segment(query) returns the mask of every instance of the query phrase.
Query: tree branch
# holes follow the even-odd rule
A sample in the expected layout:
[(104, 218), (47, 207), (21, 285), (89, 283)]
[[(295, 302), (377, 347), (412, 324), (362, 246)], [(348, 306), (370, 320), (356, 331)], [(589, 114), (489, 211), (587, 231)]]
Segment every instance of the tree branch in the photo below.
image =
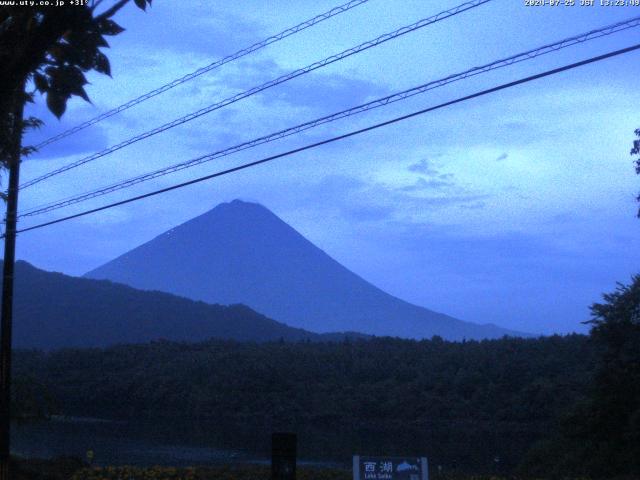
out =
[(96, 20), (100, 20), (107, 19), (111, 17), (127, 4), (130, 0), (119, 0), (117, 3), (107, 10), (94, 18), (96, 18)]
[(94, 0), (92, 3), (91, 10), (93, 11), (104, 1), (102, 0)]

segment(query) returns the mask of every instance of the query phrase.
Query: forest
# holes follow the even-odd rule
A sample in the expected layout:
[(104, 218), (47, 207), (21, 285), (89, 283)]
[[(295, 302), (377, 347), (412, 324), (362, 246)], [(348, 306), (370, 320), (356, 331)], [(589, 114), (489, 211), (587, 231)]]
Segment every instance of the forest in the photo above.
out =
[[(595, 364), (595, 350), (586, 336), (535, 338), (456, 343), (439, 340), (414, 341), (385, 338), (334, 343), (276, 342), (259, 344), (216, 341), (193, 344), (165, 342), (87, 350), (68, 349), (49, 353), (22, 350), (16, 357), (17, 376), (24, 392), (42, 400), (21, 403), (48, 413), (132, 420), (168, 419), (188, 424), (212, 425), (216, 429), (233, 432), (259, 450), (273, 430), (299, 431), (301, 454), (330, 458), (349, 458), (355, 449), (377, 454), (428, 454), (435, 462), (477, 470), (516, 468), (533, 444), (543, 439), (568, 407), (585, 398), (587, 386)], [(262, 441), (251, 432), (262, 432)]]
[(15, 357), (16, 407), (23, 416), (59, 414), (136, 421), (167, 422), (173, 429), (186, 429), (207, 441), (223, 439), (247, 450), (261, 450), (274, 430), (298, 432), (300, 456), (347, 461), (352, 454), (428, 455), (433, 465), (474, 473), (589, 474), (599, 477), (640, 472), (640, 324), (639, 320), (640, 276), (633, 283), (605, 296), (605, 303), (592, 305), (591, 334), (477, 341), (449, 342), (437, 337), (419, 341), (393, 338), (347, 339), (338, 342), (284, 341), (261, 343), (214, 340), (199, 343), (157, 342), (92, 349), (66, 349), (50, 352), (22, 349)]

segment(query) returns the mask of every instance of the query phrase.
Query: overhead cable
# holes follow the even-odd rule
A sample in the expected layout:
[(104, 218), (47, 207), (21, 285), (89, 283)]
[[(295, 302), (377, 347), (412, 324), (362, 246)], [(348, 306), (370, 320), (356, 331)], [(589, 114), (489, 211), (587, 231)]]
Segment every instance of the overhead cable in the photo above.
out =
[(16, 234), (30, 231), (102, 211), (144, 199), (174, 190), (233, 173), (298, 153), (384, 127), (437, 110), (506, 89), (573, 69), (627, 53), (640, 49), (640, 43), (632, 46), (611, 52), (523, 78), (494, 87), (414, 112), (363, 128), (294, 149), (221, 171), (130, 198), (43, 223), (17, 230)]
[(185, 169), (267, 143), (299, 133), (321, 125), (400, 101), (445, 85), (484, 73), (528, 60), (578, 44), (640, 26), (640, 16), (636, 17), (568, 38), (480, 66), (377, 99), (336, 113), (319, 118), (208, 154), (140, 175), (87, 192), (35, 207), (20, 213), (19, 217), (26, 217), (38, 215), (114, 192), (140, 183)]
[(304, 67), (257, 86), (164, 124), (96, 153), (39, 176), (21, 185), (20, 189), (24, 189), (57, 175), (108, 155), (135, 143), (148, 138), (222, 108), (270, 88), (344, 59), (361, 52), (380, 45), (386, 42), (477, 7), (493, 0), (471, 0), (455, 7), (378, 37)]
[(39, 149), (89, 127), (105, 119), (115, 115), (184, 83), (220, 67), (288, 37), (369, 1), (370, 0), (352, 0), (276, 34), (198, 69), (135, 98), (123, 104), (47, 139), (34, 147)]

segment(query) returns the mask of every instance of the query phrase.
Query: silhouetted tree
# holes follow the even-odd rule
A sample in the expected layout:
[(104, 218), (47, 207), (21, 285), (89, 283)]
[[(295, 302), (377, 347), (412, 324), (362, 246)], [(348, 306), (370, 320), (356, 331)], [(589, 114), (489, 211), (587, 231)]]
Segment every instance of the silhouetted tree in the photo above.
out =
[(540, 451), (536, 458), (560, 475), (569, 473), (587, 475), (593, 478), (637, 478), (640, 474), (640, 275), (636, 275), (629, 285), (619, 284), (615, 291), (604, 295), (604, 303), (594, 303), (591, 307), (592, 319), (586, 323), (591, 324), (590, 341), (596, 353), (595, 366), (586, 397), (575, 403), (572, 410), (562, 421), (561, 434)]
[[(64, 113), (67, 101), (74, 95), (90, 100), (84, 88), (87, 82), (84, 73), (92, 69), (110, 76), (110, 66), (107, 57), (100, 49), (108, 46), (105, 36), (117, 35), (124, 30), (111, 18), (130, 1), (119, 0), (99, 13), (95, 11), (104, 0), (98, 0), (85, 5), (47, 6), (0, 6), (0, 93), (0, 160), (5, 167), (16, 153), (16, 149), (21, 150), (20, 139), (25, 127), (38, 126), (39, 122), (32, 118), (23, 121), (21, 113), (25, 102), (33, 102), (36, 90), (45, 95), (48, 108), (58, 117)], [(137, 6), (144, 9), (152, 0), (134, 0)], [(32, 81), (33, 89), (27, 90)], [(30, 150), (22, 150), (23, 155)]]
[[(635, 130), (635, 134), (638, 138), (633, 141), (633, 146), (630, 153), (632, 155), (638, 155), (639, 157), (635, 161), (635, 170), (638, 175), (640, 175), (640, 132), (640, 128)], [(637, 197), (637, 201), (640, 202), (640, 193)], [(640, 219), (640, 207), (637, 214)]]
[[(131, 0), (117, 0), (98, 14), (97, 9), (105, 0), (95, 0), (77, 5), (40, 5), (38, 1), (34, 6), (18, 5), (0, 6), (0, 166), (9, 169), (8, 194), (1, 196), (7, 203), (3, 273), (2, 314), (0, 341), (0, 479), (9, 480), (9, 434), (11, 367), (11, 336), (13, 292), (13, 266), (15, 258), (16, 221), (18, 206), (19, 166), (22, 158), (33, 150), (22, 146), (22, 137), (26, 128), (39, 126), (41, 122), (35, 118), (24, 119), (24, 107), (27, 102), (33, 102), (36, 91), (45, 95), (48, 108), (59, 118), (66, 110), (67, 101), (74, 95), (90, 101), (84, 87), (87, 82), (84, 73), (93, 70), (110, 75), (109, 60), (99, 49), (109, 46), (104, 37), (121, 33), (123, 29), (111, 18)], [(151, 0), (133, 0), (143, 10)]]
[(604, 304), (596, 303), (591, 307), (593, 319), (589, 322), (592, 326), (591, 335), (593, 339), (602, 348), (595, 377), (590, 405), (587, 409), (586, 430), (588, 443), (593, 450), (590, 455), (594, 473), (602, 475), (615, 473), (619, 474), (636, 475), (640, 474), (640, 275), (636, 275), (628, 286), (619, 284), (615, 292), (604, 295)]

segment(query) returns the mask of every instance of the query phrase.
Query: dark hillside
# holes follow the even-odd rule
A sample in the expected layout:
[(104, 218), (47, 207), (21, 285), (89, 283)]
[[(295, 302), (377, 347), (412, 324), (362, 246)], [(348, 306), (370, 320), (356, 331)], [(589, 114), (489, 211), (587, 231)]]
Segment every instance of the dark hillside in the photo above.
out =
[[(15, 347), (47, 349), (66, 347), (88, 347), (112, 345), (122, 343), (137, 343), (160, 339), (195, 342), (212, 338), (233, 339), (242, 341), (297, 340), (303, 339), (320, 340), (324, 337), (274, 321), (243, 305), (220, 306), (208, 304), (157, 291), (142, 291), (108, 281), (79, 278), (41, 270), (21, 260), (16, 266), (14, 341)], [(344, 338), (338, 334), (328, 338)]]

